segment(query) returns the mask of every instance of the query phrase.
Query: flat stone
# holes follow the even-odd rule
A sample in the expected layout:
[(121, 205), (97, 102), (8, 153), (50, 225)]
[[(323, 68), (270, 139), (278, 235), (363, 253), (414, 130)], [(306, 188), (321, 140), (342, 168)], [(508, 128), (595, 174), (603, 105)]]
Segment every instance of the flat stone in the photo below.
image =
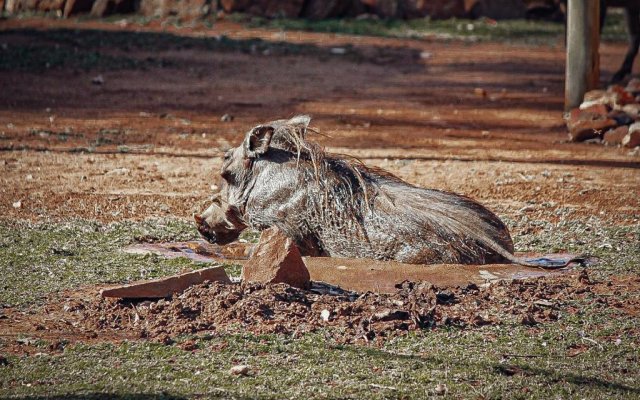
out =
[(605, 133), (603, 137), (603, 142), (607, 145), (614, 146), (622, 144), (622, 141), (629, 131), (629, 127), (625, 125), (615, 128), (610, 130)]
[(164, 298), (183, 291), (189, 287), (207, 281), (214, 281), (226, 283), (231, 283), (223, 267), (220, 266), (216, 267), (206, 268), (177, 275), (146, 281), (142, 281), (120, 286), (104, 289), (100, 293), (102, 297), (128, 298)]
[(253, 253), (252, 257), (244, 264), (242, 271), (242, 280), (247, 282), (268, 283), (285, 283), (298, 288), (307, 288), (310, 284), (310, 276), (300, 252), (295, 243), (276, 227), (272, 227), (262, 232), (259, 242)]
[(407, 280), (412, 281), (425, 281), (441, 288), (460, 286), (471, 284), (481, 285), (493, 281), (534, 278), (545, 276), (558, 276), (571, 269), (565, 269), (547, 270), (539, 268), (522, 266), (515, 264), (494, 264), (478, 265), (444, 264), (425, 265), (419, 264), (408, 264), (391, 261), (383, 261), (368, 259), (317, 257), (304, 257), (305, 261), (313, 282), (322, 282), (339, 287), (343, 289), (357, 292), (396, 293), (398, 285)]

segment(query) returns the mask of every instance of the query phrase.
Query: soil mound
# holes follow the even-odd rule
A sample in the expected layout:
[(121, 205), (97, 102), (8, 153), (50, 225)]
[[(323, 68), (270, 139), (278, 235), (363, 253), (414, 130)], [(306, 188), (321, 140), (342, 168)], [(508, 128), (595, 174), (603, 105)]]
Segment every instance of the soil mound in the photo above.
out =
[[(94, 332), (120, 331), (156, 341), (171, 343), (175, 337), (183, 334), (244, 332), (289, 334), (294, 336), (327, 328), (327, 333), (339, 343), (379, 341), (411, 331), (452, 325), (461, 327), (508, 323), (532, 325), (562, 319), (562, 314), (579, 312), (570, 303), (577, 298), (587, 296), (601, 297), (606, 304), (608, 297), (596, 294), (609, 291), (610, 283), (592, 283), (584, 270), (579, 273), (559, 278), (542, 278), (499, 282), (483, 287), (472, 284), (451, 289), (442, 289), (425, 282), (402, 282), (394, 294), (340, 292), (332, 294), (297, 289), (284, 284), (228, 284), (207, 282), (192, 287), (174, 298), (140, 302), (95, 298), (87, 300), (74, 299), (63, 307), (73, 315), (73, 324)], [(634, 308), (638, 305), (625, 305)], [(624, 304), (615, 305), (624, 308)]]

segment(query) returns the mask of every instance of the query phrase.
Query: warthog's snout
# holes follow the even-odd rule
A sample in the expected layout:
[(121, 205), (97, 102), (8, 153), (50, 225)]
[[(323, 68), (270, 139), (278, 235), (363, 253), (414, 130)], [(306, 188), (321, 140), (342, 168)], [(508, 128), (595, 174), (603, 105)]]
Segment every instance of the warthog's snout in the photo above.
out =
[(196, 214), (194, 216), (197, 228), (201, 235), (209, 242), (222, 245), (230, 243), (237, 239), (246, 226), (236, 218), (229, 218), (231, 212), (223, 210), (218, 204), (213, 204), (200, 215)]

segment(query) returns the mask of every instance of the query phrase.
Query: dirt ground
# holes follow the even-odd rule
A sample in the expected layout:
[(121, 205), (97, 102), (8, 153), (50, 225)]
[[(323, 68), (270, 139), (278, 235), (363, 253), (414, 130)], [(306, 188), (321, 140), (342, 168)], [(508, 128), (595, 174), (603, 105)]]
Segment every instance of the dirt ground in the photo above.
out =
[[(25, 19), (2, 21), (0, 40), (6, 46), (32, 41), (41, 44), (79, 46), (32, 34), (31, 29), (99, 29), (107, 38), (102, 51), (139, 60), (158, 59), (168, 65), (125, 69), (85, 70), (80, 68), (0, 71), (0, 163), (2, 167), (0, 213), (4, 218), (61, 220), (79, 217), (109, 221), (163, 215), (187, 217), (203, 207), (215, 181), (222, 149), (238, 144), (243, 133), (256, 123), (303, 113), (313, 116), (313, 125), (324, 134), (317, 139), (331, 150), (347, 153), (386, 169), (415, 184), (459, 192), (478, 199), (500, 212), (538, 212), (535, 205), (546, 204), (545, 213), (566, 207), (581, 215), (595, 215), (624, 224), (637, 222), (640, 155), (628, 149), (568, 143), (562, 118), (563, 47), (555, 44), (539, 47), (489, 43), (472, 43), (356, 37), (314, 33), (288, 33), (246, 28), (230, 22), (216, 23), (212, 29), (163, 27), (159, 23), (142, 26), (95, 22)], [(210, 51), (194, 46), (128, 50), (118, 42), (108, 43), (109, 36), (140, 31), (214, 41), (223, 35), (235, 41), (262, 38), (261, 47), (247, 51)], [(624, 44), (604, 44), (602, 50), (603, 80), (609, 78), (624, 54)], [(307, 46), (302, 55), (281, 54), (267, 46), (272, 40)], [(358, 57), (330, 54), (334, 47), (346, 48)], [(232, 122), (220, 121), (225, 113), (234, 117)], [(104, 84), (91, 84), (101, 74)]]
[[(472, 284), (454, 288), (439, 288), (425, 282), (404, 282), (397, 285), (398, 291), (393, 294), (360, 293), (348, 292), (328, 294), (297, 289), (284, 284), (236, 284), (206, 283), (193, 286), (180, 295), (170, 299), (127, 301), (101, 298), (94, 290), (73, 291), (60, 296), (55, 303), (45, 306), (43, 313), (22, 314), (14, 311), (6, 317), (14, 322), (12, 329), (2, 329), (3, 334), (32, 332), (34, 336), (54, 340), (64, 338), (68, 341), (93, 342), (144, 339), (171, 345), (181, 335), (208, 335), (250, 332), (257, 334), (284, 334), (298, 339), (303, 334), (331, 328), (331, 340), (340, 343), (377, 343), (418, 330), (448, 327), (474, 327), (512, 323), (533, 326), (542, 323), (551, 323), (581, 313), (573, 304), (574, 300), (589, 298), (599, 310), (615, 309), (622, 315), (637, 317), (640, 304), (640, 297), (633, 296), (622, 299), (616, 297), (621, 293), (639, 293), (640, 277), (626, 276), (604, 281), (594, 281), (585, 270), (562, 277), (504, 281), (482, 287)], [(18, 341), (10, 346), (9, 351), (25, 354), (36, 351), (30, 342)], [(180, 346), (190, 345), (188, 340)]]

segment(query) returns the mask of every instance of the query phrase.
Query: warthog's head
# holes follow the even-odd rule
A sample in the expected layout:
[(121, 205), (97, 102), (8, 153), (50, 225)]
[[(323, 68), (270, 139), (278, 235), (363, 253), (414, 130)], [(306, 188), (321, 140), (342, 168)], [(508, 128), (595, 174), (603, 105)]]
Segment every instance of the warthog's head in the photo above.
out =
[[(310, 120), (308, 116), (299, 116), (288, 120), (279, 120), (256, 126), (248, 132), (240, 146), (230, 149), (225, 153), (220, 175), (222, 179), (221, 190), (215, 197), (212, 205), (200, 215), (194, 215), (198, 230), (209, 242), (219, 244), (227, 244), (237, 239), (240, 234), (248, 225), (245, 217), (249, 196), (256, 186), (261, 188), (278, 183), (266, 181), (256, 182), (257, 175), (264, 167), (257, 162), (260, 158), (278, 163), (290, 158), (300, 147), (301, 141), (305, 134)], [(269, 226), (253, 220), (253, 227), (261, 229)], [(296, 190), (292, 188), (282, 188), (283, 195), (286, 199), (286, 192)]]

